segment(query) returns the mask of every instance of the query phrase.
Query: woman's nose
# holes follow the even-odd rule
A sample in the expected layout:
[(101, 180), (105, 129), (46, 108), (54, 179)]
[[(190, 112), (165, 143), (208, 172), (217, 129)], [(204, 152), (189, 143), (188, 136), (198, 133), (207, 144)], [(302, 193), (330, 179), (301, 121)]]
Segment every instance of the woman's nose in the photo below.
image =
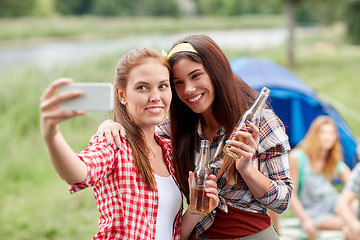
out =
[(185, 94), (192, 94), (195, 90), (196, 89), (194, 85), (190, 82), (186, 82), (185, 84), (185, 88), (184, 91), (185, 89)]
[(158, 91), (155, 90), (151, 92), (150, 95), (150, 101), (155, 102), (161, 101), (160, 100), (160, 95)]

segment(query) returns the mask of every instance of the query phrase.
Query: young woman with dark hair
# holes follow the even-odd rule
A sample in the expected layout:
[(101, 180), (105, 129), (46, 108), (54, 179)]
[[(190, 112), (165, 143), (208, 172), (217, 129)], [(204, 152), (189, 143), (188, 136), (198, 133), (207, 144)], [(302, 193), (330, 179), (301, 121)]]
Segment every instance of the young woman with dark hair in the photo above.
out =
[[(191, 35), (177, 42), (166, 56), (171, 68), (171, 86), (173, 90), (173, 98), (170, 109), (170, 117), (157, 126), (160, 134), (171, 138), (175, 159), (174, 166), (178, 177), (184, 180), (188, 175), (188, 171), (193, 169), (199, 155), (199, 146), (202, 139), (210, 140), (210, 146), (212, 154), (211, 166), (213, 173), (217, 175), (220, 201), (219, 206), (197, 224), (195, 233), (199, 239), (263, 239), (270, 240), (279, 238), (267, 214), (268, 208), (280, 214), (288, 208), (293, 187), (289, 171), (288, 155), (289, 147), (288, 139), (281, 121), (269, 107), (263, 110), (260, 122), (259, 129), (252, 123), (246, 124), (253, 130), (253, 134), (242, 131), (238, 131), (234, 134), (245, 139), (246, 143), (233, 140), (227, 141), (240, 117), (251, 106), (257, 95), (242, 79), (234, 74), (226, 57), (217, 44), (209, 37), (202, 35)], [(114, 135), (118, 145), (121, 126), (110, 121), (105, 121), (94, 136), (107, 137)], [(225, 164), (223, 149), (225, 145), (240, 157)], [(188, 200), (188, 181), (180, 181), (181, 189)]]

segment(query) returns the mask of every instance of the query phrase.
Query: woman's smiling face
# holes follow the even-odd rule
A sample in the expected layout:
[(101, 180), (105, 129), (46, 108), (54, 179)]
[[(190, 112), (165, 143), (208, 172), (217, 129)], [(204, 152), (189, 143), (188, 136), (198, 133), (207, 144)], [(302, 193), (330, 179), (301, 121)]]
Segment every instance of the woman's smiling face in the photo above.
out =
[(144, 63), (134, 68), (129, 72), (126, 89), (117, 88), (117, 94), (119, 99), (122, 104), (127, 106), (127, 111), (137, 125), (141, 128), (154, 127), (161, 122), (167, 115), (170, 105), (172, 96), (169, 79), (170, 75), (167, 68), (156, 60), (149, 60)]
[(176, 92), (179, 98), (195, 112), (201, 114), (207, 111), (212, 111), (212, 105), (215, 98), (215, 90), (209, 75), (202, 64), (198, 63), (186, 58), (182, 58), (175, 62), (172, 66), (173, 75), (172, 80), (174, 84)]

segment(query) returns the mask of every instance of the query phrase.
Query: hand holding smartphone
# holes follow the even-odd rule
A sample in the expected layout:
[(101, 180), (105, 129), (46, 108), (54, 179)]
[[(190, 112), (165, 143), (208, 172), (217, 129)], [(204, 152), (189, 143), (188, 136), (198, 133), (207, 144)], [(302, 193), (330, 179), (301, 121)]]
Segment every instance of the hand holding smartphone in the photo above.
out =
[(80, 97), (66, 101), (60, 104), (60, 108), (70, 110), (100, 111), (112, 111), (114, 104), (114, 89), (113, 84), (109, 83), (70, 83), (59, 88), (59, 93), (70, 91), (80, 91), (84, 94)]

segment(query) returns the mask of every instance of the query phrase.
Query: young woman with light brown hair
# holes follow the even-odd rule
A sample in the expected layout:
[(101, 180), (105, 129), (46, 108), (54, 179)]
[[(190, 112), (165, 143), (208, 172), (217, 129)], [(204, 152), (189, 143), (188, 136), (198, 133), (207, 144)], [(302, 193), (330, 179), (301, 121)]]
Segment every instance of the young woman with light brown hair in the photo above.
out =
[(328, 116), (318, 116), (312, 123), (306, 135), (296, 148), (291, 151), (289, 155), (290, 167), (291, 176), (294, 182), (295, 187), (291, 202), (291, 206), (296, 215), (300, 218), (302, 224), (303, 230), (307, 233), (308, 239), (315, 239), (317, 230), (319, 229), (330, 230), (341, 230), (343, 226), (343, 221), (339, 215), (335, 214), (335, 207), (338, 200), (339, 194), (332, 184), (333, 179), (339, 177), (344, 184), (351, 174), (349, 167), (343, 161), (338, 129), (334, 121)]
[[(50, 84), (41, 98), (41, 128), (50, 159), (59, 176), (69, 184), (71, 193), (92, 186), (100, 215), (99, 230), (93, 239), (141, 239), (158, 240), (187, 239), (194, 227), (201, 217), (187, 212), (183, 215), (182, 208), (182, 195), (179, 189), (178, 180), (174, 174), (173, 157), (170, 141), (155, 134), (155, 127), (162, 122), (169, 109), (172, 96), (170, 85), (170, 76), (168, 64), (160, 54), (153, 50), (145, 49), (137, 49), (129, 52), (123, 56), (117, 64), (114, 84), (115, 88), (115, 100), (114, 115), (115, 121), (123, 125), (127, 136), (121, 140), (121, 147), (94, 139), (87, 148), (78, 153), (74, 152), (63, 137), (59, 128), (60, 123), (73, 117), (84, 114), (84, 111), (72, 111), (58, 108), (62, 102), (81, 96), (81, 92), (69, 92), (56, 94), (58, 88), (71, 82), (68, 78), (59, 79)], [(212, 199), (211, 209), (215, 208), (218, 203), (216, 177), (211, 175), (207, 183), (206, 195)]]

